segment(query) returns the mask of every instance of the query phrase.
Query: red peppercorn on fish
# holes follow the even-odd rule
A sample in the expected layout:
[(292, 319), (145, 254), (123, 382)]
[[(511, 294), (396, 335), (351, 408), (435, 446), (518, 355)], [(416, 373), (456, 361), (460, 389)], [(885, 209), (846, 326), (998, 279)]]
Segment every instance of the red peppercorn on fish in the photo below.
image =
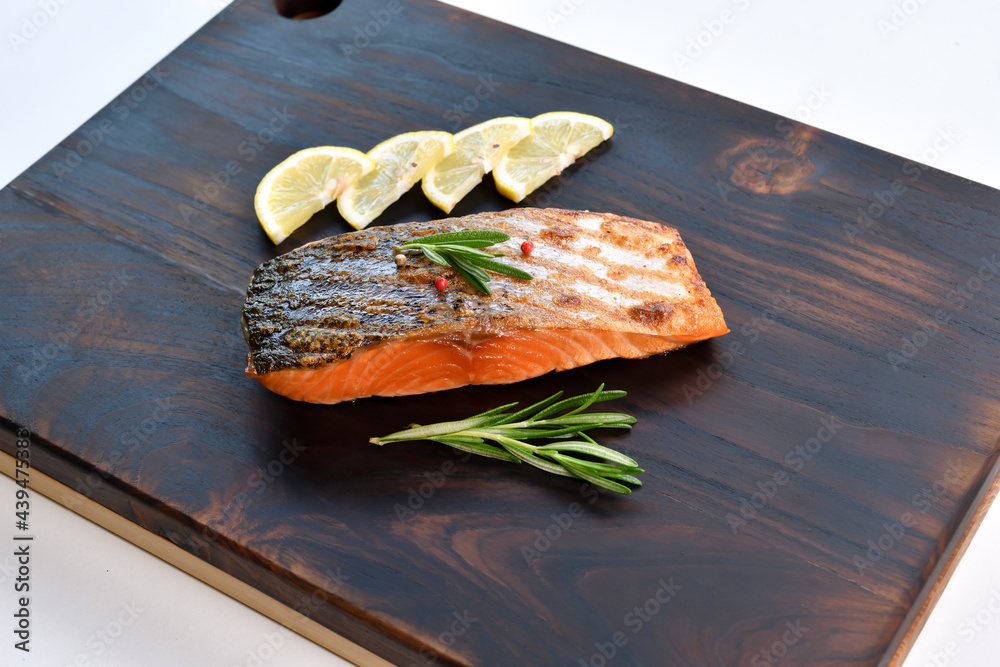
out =
[[(471, 384), (510, 383), (615, 357), (642, 358), (727, 333), (724, 316), (696, 270), (692, 257), (674, 228), (610, 214), (549, 209), (516, 209), (436, 221), (370, 228), (317, 241), (262, 264), (254, 273), (243, 311), (243, 328), (250, 350), (246, 372), (270, 390), (296, 400), (327, 404), (369, 396), (395, 396), (443, 390)], [(393, 247), (425, 235), (472, 229), (500, 230), (512, 238), (488, 250), (506, 254), (497, 260), (532, 273), (532, 281), (491, 273), (491, 297), (480, 293), (453, 270), (430, 262), (420, 254), (409, 254), (402, 267), (396, 263)], [(520, 249), (526, 240), (534, 244), (529, 255)]]

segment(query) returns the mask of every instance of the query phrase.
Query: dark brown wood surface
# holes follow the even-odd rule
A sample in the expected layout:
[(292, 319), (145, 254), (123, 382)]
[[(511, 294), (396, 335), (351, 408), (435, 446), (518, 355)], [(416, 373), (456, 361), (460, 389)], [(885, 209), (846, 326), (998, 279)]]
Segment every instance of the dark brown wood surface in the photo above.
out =
[[(306, 22), (281, 19), (267, 3), (247, 0), (224, 12), (0, 193), (0, 396), (7, 431), (25, 425), (35, 433), (34, 463), (49, 475), (398, 664), (557, 665), (618, 664), (653, 665), (870, 665), (888, 660), (903, 646), (950, 554), (961, 548), (997, 472), (1000, 419), (998, 192), (706, 92), (435, 3), (347, 0), (334, 12)], [(614, 138), (523, 203), (607, 211), (677, 226), (730, 323), (732, 334), (660, 358), (608, 361), (518, 384), (330, 406), (302, 405), (271, 394), (246, 377), (239, 313), (254, 266), (301, 243), (349, 230), (331, 206), (275, 250), (260, 230), (251, 203), (257, 183), (272, 166), (297, 149), (321, 144), (368, 148), (399, 131), (455, 129), (498, 115), (527, 115), (569, 109), (603, 116), (616, 124)], [(630, 497), (616, 497), (522, 466), (468, 458), (426, 442), (375, 448), (366, 440), (416, 421), (446, 420), (512, 400), (537, 400), (558, 389), (589, 389), (602, 382), (631, 393), (618, 407), (639, 417), (635, 431), (606, 437), (646, 467), (645, 486)], [(387, 211), (377, 224), (441, 217), (417, 189)], [(456, 215), (510, 206), (486, 183), (455, 208)]]

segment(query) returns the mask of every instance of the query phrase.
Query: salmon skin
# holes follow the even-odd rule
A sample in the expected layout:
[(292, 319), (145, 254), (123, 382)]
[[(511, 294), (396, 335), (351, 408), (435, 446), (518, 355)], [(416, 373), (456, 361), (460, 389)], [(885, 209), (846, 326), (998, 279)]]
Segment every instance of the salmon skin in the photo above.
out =
[[(608, 214), (552, 209), (516, 209), (442, 220), (370, 228), (313, 242), (260, 265), (253, 275), (243, 312), (243, 330), (250, 349), (246, 373), (274, 392), (296, 400), (328, 404), (370, 396), (395, 396), (444, 390), (466, 385), (510, 383), (615, 357), (641, 358), (728, 333), (722, 312), (697, 272), (692, 258), (676, 230), (659, 224)], [(512, 238), (489, 249), (506, 255), (497, 260), (532, 273), (531, 281), (491, 273), (491, 296), (482, 295), (450, 268), (431, 263), (420, 253), (408, 253), (404, 267), (394, 264), (394, 247), (421, 236), (472, 229), (500, 230)], [(440, 292), (433, 283), (444, 274), (450, 285)], [(525, 239), (535, 243), (530, 256), (519, 249)]]

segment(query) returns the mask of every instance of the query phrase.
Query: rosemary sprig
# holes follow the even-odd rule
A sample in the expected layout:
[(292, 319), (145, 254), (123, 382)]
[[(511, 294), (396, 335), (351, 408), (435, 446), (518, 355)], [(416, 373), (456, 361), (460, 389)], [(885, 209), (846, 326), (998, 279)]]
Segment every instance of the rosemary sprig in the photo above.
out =
[[(516, 401), (459, 421), (445, 422), (424, 426), (413, 424), (407, 429), (382, 437), (371, 438), (370, 442), (379, 445), (396, 442), (418, 440), (432, 440), (474, 454), (507, 461), (523, 462), (558, 475), (579, 477), (599, 487), (627, 495), (632, 491), (626, 484), (641, 486), (641, 481), (635, 476), (644, 472), (632, 458), (599, 444), (585, 432), (590, 429), (603, 428), (630, 429), (637, 419), (629, 415), (620, 413), (584, 413), (592, 404), (624, 397), (627, 392), (615, 390), (605, 391), (602, 383), (596, 391), (561, 400), (561, 391), (540, 402), (515, 412), (506, 412), (518, 405)], [(550, 444), (532, 445), (526, 440), (556, 440)]]
[(487, 283), (492, 279), (486, 271), (498, 273), (525, 280), (532, 280), (532, 275), (520, 269), (495, 261), (494, 257), (502, 257), (504, 253), (490, 253), (480, 249), (510, 240), (510, 236), (503, 232), (492, 230), (468, 230), (425, 236), (394, 247), (395, 252), (410, 250), (419, 250), (431, 261), (443, 266), (450, 266), (478, 290), (487, 295), (492, 295)]

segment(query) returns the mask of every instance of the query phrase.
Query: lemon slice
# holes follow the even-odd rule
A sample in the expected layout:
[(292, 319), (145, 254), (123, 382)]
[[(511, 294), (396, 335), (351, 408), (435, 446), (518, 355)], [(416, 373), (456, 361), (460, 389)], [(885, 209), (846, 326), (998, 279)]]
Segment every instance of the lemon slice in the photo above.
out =
[(498, 190), (507, 198), (519, 202), (553, 176), (557, 175), (588, 151), (612, 135), (613, 127), (602, 119), (588, 115), (570, 112), (553, 112), (537, 116), (531, 120), (531, 133), (508, 151), (494, 171), (494, 179)]
[(368, 156), (374, 163), (374, 169), (351, 184), (338, 199), (338, 208), (344, 219), (356, 229), (362, 229), (405, 193), (435, 165), (452, 152), (454, 145), (453, 137), (450, 133), (441, 131), (421, 131), (401, 134), (379, 144), (368, 152)]
[(353, 149), (341, 147), (316, 147), (299, 151), (280, 163), (267, 174), (258, 186), (254, 202), (256, 212), (261, 225), (273, 243), (278, 244), (303, 224), (314, 214), (330, 203), (352, 182), (372, 170), (374, 163), (363, 153)]
[(423, 178), (422, 190), (430, 201), (447, 213), (492, 170), (497, 166), (507, 151), (531, 132), (531, 119), (516, 117), (499, 117), (466, 129), (454, 135), (455, 150), (431, 169)]

